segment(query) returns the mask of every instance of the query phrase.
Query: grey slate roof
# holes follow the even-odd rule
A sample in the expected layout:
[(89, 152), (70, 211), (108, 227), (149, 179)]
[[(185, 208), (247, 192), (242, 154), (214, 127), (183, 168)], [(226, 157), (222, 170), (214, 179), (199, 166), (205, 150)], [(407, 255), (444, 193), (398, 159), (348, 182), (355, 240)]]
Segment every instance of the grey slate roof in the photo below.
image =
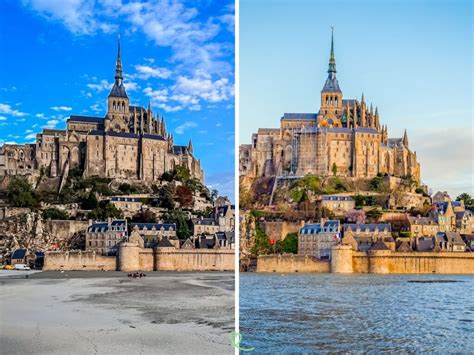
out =
[(174, 223), (163, 223), (165, 224), (157, 223), (132, 223), (131, 225), (132, 231), (135, 226), (137, 226), (139, 230), (143, 230), (145, 227), (147, 230), (151, 230), (154, 228), (159, 231), (162, 227), (166, 230), (176, 230), (176, 224)]
[(282, 119), (315, 119), (317, 118), (317, 114), (315, 113), (284, 113)]
[(124, 85), (117, 85), (117, 83), (114, 83), (113, 87), (109, 95), (109, 97), (113, 97), (128, 98)]
[(171, 243), (168, 239), (164, 238), (157, 244), (158, 249), (159, 248), (168, 247), (174, 247), (173, 243), (172, 245)]
[(321, 226), (321, 223), (309, 224), (305, 224), (305, 226), (300, 229), (300, 234), (303, 235), (311, 235), (325, 233), (338, 233), (339, 231), (339, 224), (340, 224), (339, 220), (329, 220), (325, 222), (323, 226)]
[(212, 218), (196, 218), (194, 219), (193, 220), (193, 224), (200, 225), (217, 225), (216, 221)]
[(235, 210), (235, 205), (225, 205), (223, 206), (217, 207), (217, 212), (218, 214), (222, 214), (225, 215), (230, 207), (231, 210)]
[(352, 197), (351, 196), (347, 196), (329, 195), (325, 195), (321, 197), (321, 200), (330, 201), (354, 201)]
[(76, 122), (95, 123), (103, 123), (104, 119), (105, 118), (99, 117), (87, 116), (71, 115), (69, 119), (66, 121), (71, 122)]
[(11, 259), (24, 259), (26, 255), (27, 251), (27, 249), (16, 249), (13, 254), (12, 253)]
[(389, 224), (344, 224), (343, 226), (343, 230), (346, 231), (350, 228), (352, 231), (356, 231), (358, 227), (359, 229), (360, 227), (361, 232), (365, 232), (368, 228), (369, 232), (374, 232), (377, 227), (379, 231), (383, 231), (386, 228), (388, 232), (391, 232), (391, 225)]
[(140, 198), (131, 197), (127, 197), (115, 196), (111, 198), (111, 201), (122, 202), (141, 202), (140, 199)]
[(337, 78), (336, 79), (335, 75), (329, 75), (322, 90), (322, 92), (341, 92), (341, 90), (339, 86)]
[(408, 220), (410, 224), (423, 225), (435, 225), (438, 223), (429, 217), (414, 217), (410, 216), (409, 215)]
[[(108, 222), (96, 222), (94, 223), (88, 227), (87, 231), (92, 233), (105, 232), (109, 231), (109, 227)], [(122, 229), (122, 231), (126, 231), (126, 220), (113, 220), (111, 223), (111, 227), (118, 228)]]
[(173, 153), (176, 154), (186, 154), (187, 150), (187, 146), (173, 146)]
[(371, 251), (375, 251), (390, 250), (387, 246), (382, 240), (379, 240), (375, 243), (374, 243), (370, 249)]

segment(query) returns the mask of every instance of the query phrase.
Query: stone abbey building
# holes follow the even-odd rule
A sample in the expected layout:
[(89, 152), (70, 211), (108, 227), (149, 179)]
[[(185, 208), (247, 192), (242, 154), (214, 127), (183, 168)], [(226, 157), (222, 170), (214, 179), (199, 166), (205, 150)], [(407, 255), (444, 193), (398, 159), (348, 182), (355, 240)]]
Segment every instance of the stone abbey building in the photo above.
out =
[(165, 119), (154, 114), (149, 103), (147, 108), (132, 105), (124, 87), (119, 38), (114, 84), (107, 100), (107, 114), (103, 117), (95, 117), (71, 115), (67, 121), (66, 130), (45, 129), (36, 136), (36, 144), (13, 145), (5, 144), (0, 149), (0, 175), (39, 175), (41, 170), (51, 177), (65, 177), (70, 169), (81, 169), (85, 177), (97, 176), (118, 179), (127, 179), (151, 182), (159, 179), (164, 172), (173, 170), (177, 165), (186, 166), (194, 177), (202, 182), (205, 177), (199, 160), (194, 157), (191, 139), (187, 146), (174, 145), (173, 136), (167, 132)]
[(260, 128), (257, 133), (253, 134), (251, 144), (240, 145), (239, 156), (240, 176), (259, 177), (279, 175), (298, 175), (313, 174), (323, 176), (332, 175), (336, 170), (336, 175), (356, 178), (373, 177), (380, 173), (401, 177), (410, 176), (419, 183), (420, 179), (420, 167), (415, 153), (410, 150), (406, 130), (403, 138), (388, 138), (388, 127), (380, 124), (378, 109), (367, 105), (362, 94), (361, 102), (355, 99), (344, 99), (336, 75), (336, 65), (334, 53), (334, 45), (332, 36), (328, 76), (321, 93), (321, 105), (318, 113), (285, 113), (280, 121), (280, 128)]

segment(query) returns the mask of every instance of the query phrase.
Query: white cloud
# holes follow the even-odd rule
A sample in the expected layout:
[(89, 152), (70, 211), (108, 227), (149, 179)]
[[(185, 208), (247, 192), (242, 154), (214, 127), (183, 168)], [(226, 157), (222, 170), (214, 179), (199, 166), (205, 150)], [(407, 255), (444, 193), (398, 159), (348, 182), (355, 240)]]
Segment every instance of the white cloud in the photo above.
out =
[(23, 112), (13, 109), (12, 108), (9, 104), (4, 104), (0, 103), (0, 113), (5, 114), (11, 115), (17, 117), (26, 116), (27, 114)]
[(52, 119), (54, 120), (48, 120), (46, 125), (43, 126), (43, 128), (45, 128), (54, 129), (57, 125), (58, 123), (59, 125), (60, 121), (56, 119)]
[(156, 105), (158, 106), (156, 107), (161, 108), (164, 110), (168, 112), (174, 112), (179, 111), (183, 109), (183, 107), (178, 105), (179, 106), (172, 106), (164, 103), (160, 103)]
[(126, 82), (124, 82), (125, 89), (128, 91), (135, 91), (139, 89), (140, 87), (136, 82), (128, 81)]
[(36, 133), (31, 133), (27, 135), (24, 137), (24, 140), (31, 140), (36, 138)]
[(216, 127), (221, 127), (222, 125), (222, 123), (218, 123), (217, 122)]
[(8, 119), (4, 116), (0, 116), (0, 121), (4, 121)]
[(193, 78), (183, 76), (179, 76), (173, 88), (174, 91), (181, 94), (195, 95), (208, 102), (218, 102), (228, 100), (233, 94), (233, 86), (226, 77), (214, 81), (207, 75), (198, 72)]
[(99, 22), (96, 16), (96, 12), (94, 8), (95, 1), (85, 0), (70, 0), (66, 1), (52, 0), (23, 0), (23, 5), (27, 6), (31, 8), (42, 16), (46, 18), (62, 22), (72, 33), (89, 35), (93, 34), (98, 30), (108, 33), (117, 31), (117, 26), (106, 22)]
[(190, 128), (194, 128), (198, 126), (197, 123), (190, 121), (186, 121), (186, 122), (175, 128), (175, 133), (178, 134), (184, 134), (185, 130), (189, 129)]
[(106, 90), (111, 90), (113, 83), (110, 83), (106, 80), (102, 80), (98, 83), (93, 83), (87, 84), (87, 87), (91, 89), (95, 90), (99, 92)]
[(30, 129), (26, 130), (25, 131), (24, 133), (26, 134), (34, 132)]
[(158, 90), (154, 90), (150, 87), (146, 87), (143, 91), (147, 97), (148, 96), (151, 99), (152, 103), (163, 102), (169, 101), (168, 100), (168, 90), (166, 89)]
[(172, 73), (171, 70), (167, 69), (168, 68), (153, 67), (145, 65), (136, 65), (135, 68), (137, 71), (137, 76), (138, 78), (146, 80), (150, 78), (157, 78), (166, 79), (170, 77)]
[(101, 110), (100, 106), (97, 102), (96, 104), (90, 106), (90, 109), (95, 112), (100, 112)]
[(40, 113), (35, 115), (37, 118), (45, 118), (44, 114), (43, 113)]
[(72, 109), (72, 107), (64, 106), (54, 106), (49, 108), (55, 111), (71, 111)]

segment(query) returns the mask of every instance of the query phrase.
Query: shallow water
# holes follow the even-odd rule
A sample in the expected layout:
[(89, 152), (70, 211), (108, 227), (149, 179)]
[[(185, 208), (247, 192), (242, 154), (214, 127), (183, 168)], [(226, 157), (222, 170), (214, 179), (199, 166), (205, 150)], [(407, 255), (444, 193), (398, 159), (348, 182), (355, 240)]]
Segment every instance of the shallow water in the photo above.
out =
[[(247, 274), (240, 274), (240, 330), (243, 336), (242, 347), (255, 347), (255, 353), (272, 353), (373, 352), (451, 352), (474, 353), (474, 276), (428, 275), (347, 275), (325, 274)], [(448, 283), (413, 283), (414, 280), (453, 280), (462, 282)]]

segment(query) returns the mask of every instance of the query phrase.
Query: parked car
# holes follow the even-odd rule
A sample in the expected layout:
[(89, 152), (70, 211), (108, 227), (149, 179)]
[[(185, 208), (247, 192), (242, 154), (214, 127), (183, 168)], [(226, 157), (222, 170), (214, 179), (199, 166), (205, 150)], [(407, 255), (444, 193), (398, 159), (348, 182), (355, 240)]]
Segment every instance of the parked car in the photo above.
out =
[(29, 267), (25, 264), (15, 264), (14, 267), (15, 270), (31, 270), (30, 267)]
[(3, 269), (8, 270), (12, 270), (14, 269), (14, 265), (5, 265), (4, 264)]

